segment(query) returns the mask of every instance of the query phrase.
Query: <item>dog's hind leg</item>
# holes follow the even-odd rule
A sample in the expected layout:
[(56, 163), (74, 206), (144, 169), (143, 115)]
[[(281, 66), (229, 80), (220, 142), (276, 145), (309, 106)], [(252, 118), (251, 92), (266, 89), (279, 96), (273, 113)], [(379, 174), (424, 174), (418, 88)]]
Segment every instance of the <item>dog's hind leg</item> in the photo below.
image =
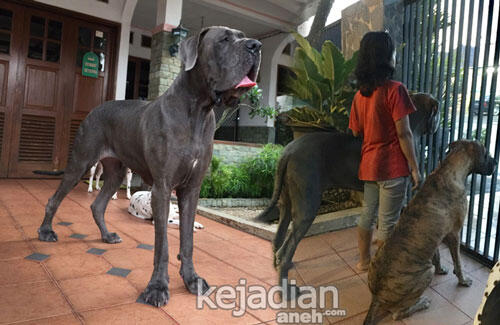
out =
[(462, 271), (461, 260), (459, 249), (460, 242), (459, 239), (459, 233), (450, 233), (442, 240), (448, 247), (450, 251), (454, 266), (454, 273), (457, 277), (459, 281), (459, 285), (469, 287), (472, 283), (471, 279), (464, 276)]
[(109, 201), (121, 184), (122, 181), (125, 174), (126, 169), (119, 160), (112, 158), (107, 158), (102, 160), (103, 168), (106, 175), (106, 181), (103, 186), (97, 197), (91, 206), (93, 217), (101, 233), (101, 237), (104, 242), (113, 244), (121, 242), (121, 238), (115, 233), (110, 233), (107, 228), (104, 219), (104, 214)]
[[(272, 243), (273, 245), (273, 251), (275, 254), (282, 245), (285, 239), (287, 232), (291, 219), (291, 204), (288, 193), (287, 189), (283, 188), (278, 204), (279, 208), (279, 221), (278, 228)], [(276, 260), (276, 255), (274, 261), (274, 266), (277, 267)]]
[(288, 270), (293, 266), (292, 259), (298, 245), (309, 229), (315, 218), (320, 205), (321, 193), (312, 189), (304, 187), (297, 187), (289, 189), (290, 193), (295, 193), (295, 196), (290, 196), (291, 206), (291, 215), (292, 223), (291, 228), (286, 237), (282, 245), (275, 254), (279, 281), (282, 286), (288, 300), (299, 294), (297, 287), (288, 284)]
[(181, 262), (180, 274), (183, 279), (186, 288), (193, 294), (202, 295), (209, 289), (208, 283), (195, 272), (193, 262), (193, 228), (197, 201), (199, 196), (200, 188), (199, 186), (191, 186), (187, 186), (182, 188), (178, 188), (176, 191), (178, 198), (179, 213), (180, 229), (180, 251), (178, 258)]
[(78, 183), (88, 169), (89, 169), (92, 163), (87, 160), (82, 160), (72, 159), (66, 168), (63, 178), (58, 188), (54, 194), (49, 200), (45, 208), (45, 214), (43, 222), (38, 230), (39, 240), (53, 242), (58, 240), (57, 235), (52, 228), (52, 220), (61, 202), (64, 198)]
[(403, 310), (398, 311), (393, 314), (393, 319), (396, 320), (400, 320), (409, 317), (415, 313), (416, 312), (423, 310), (428, 309), (430, 305), (430, 299), (424, 296), (420, 297), (419, 297), (418, 301), (413, 305)]
[(432, 263), (435, 268), (435, 274), (440, 275), (446, 275), (448, 272), (448, 270), (441, 265), (440, 254), (439, 249), (440, 248), (436, 249), (434, 256), (433, 254)]

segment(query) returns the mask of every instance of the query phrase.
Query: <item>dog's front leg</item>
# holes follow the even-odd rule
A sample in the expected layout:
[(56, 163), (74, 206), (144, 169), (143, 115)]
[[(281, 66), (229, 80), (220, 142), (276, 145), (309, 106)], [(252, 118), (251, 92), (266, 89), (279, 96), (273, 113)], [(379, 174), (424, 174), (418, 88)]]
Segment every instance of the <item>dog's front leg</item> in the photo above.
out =
[(148, 285), (139, 299), (151, 305), (159, 307), (164, 305), (168, 302), (169, 296), (169, 291), (168, 286), (169, 282), (168, 271), (168, 257), (167, 222), (169, 211), (169, 206), (171, 189), (164, 180), (154, 182), (151, 195), (151, 202), (153, 214), (155, 231), (154, 266), (152, 277)]
[(176, 192), (178, 198), (180, 227), (180, 251), (178, 258), (181, 262), (180, 274), (182, 277), (186, 287), (192, 294), (203, 295), (209, 288), (208, 283), (195, 272), (193, 262), (193, 230), (196, 208), (200, 190), (200, 186), (192, 187), (187, 186), (187, 187), (181, 189), (177, 189)]
[(459, 281), (459, 285), (469, 287), (472, 283), (471, 279), (464, 276), (462, 271), (461, 260), (459, 249), (459, 240), (460, 236), (459, 233), (450, 233), (444, 238), (443, 242), (448, 246), (454, 265), (454, 272), (457, 277)]

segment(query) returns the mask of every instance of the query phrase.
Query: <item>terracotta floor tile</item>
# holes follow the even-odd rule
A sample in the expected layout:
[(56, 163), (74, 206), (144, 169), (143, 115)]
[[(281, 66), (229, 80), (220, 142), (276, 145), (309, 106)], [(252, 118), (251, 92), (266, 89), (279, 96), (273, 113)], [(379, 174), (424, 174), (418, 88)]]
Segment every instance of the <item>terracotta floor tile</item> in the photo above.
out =
[[(120, 231), (112, 228), (107, 228), (111, 230), (109, 231), (115, 232), (119, 235), (123, 242), (112, 244), (103, 242), (101, 237), (100, 232), (92, 234), (82, 240), (90, 247), (94, 247), (96, 248), (110, 250), (128, 248), (135, 248), (139, 243), (131, 237)], [(96, 227), (98, 226), (93, 225)]]
[(64, 293), (69, 299), (77, 311), (82, 311), (99, 308), (114, 306), (120, 304), (136, 302), (139, 292), (124, 278), (107, 274), (93, 276), (82, 278), (72, 279), (60, 281), (59, 283)]
[(212, 324), (216, 325), (223, 324), (255, 324), (261, 322), (257, 319), (248, 313), (240, 317), (234, 317), (231, 310), (225, 310), (219, 309), (211, 310), (206, 305), (201, 309), (196, 309), (196, 296), (191, 294), (179, 294), (172, 297), (167, 306), (161, 307), (180, 324)]
[(9, 212), (5, 209), (3, 208), (1, 204), (0, 205), (0, 226), (15, 226), (16, 224), (14, 220), (11, 216)]
[(61, 280), (84, 277), (92, 275), (104, 274), (113, 266), (101, 257), (92, 254), (84, 253), (85, 254), (53, 256), (48, 259), (45, 263), (50, 272), (56, 280)]
[[(100, 232), (98, 226), (94, 223), (87, 223), (75, 222), (68, 226), (67, 226), (72, 232), (77, 233), (89, 235), (94, 234), (100, 234)], [(116, 229), (112, 230), (108, 224), (108, 229), (111, 233), (112, 232), (116, 231)]]
[[(352, 317), (350, 317), (346, 319), (345, 318), (342, 320), (338, 322), (333, 322), (330, 324), (347, 325), (358, 325), (363, 324), (363, 322), (365, 318), (367, 313), (365, 312)], [(404, 321), (395, 321), (389, 316), (388, 316), (378, 322), (379, 325), (404, 325)]]
[(31, 321), (16, 323), (16, 325), (77, 325), (81, 324), (79, 320), (72, 314), (67, 314), (69, 315), (65, 315), (47, 318), (33, 320)]
[(14, 260), (0, 261), (0, 286), (5, 285), (10, 285), (19, 283), (30, 282), (48, 281), (50, 279), (40, 263), (23, 259), (16, 259)]
[(472, 287), (466, 287), (458, 286), (456, 281), (451, 280), (433, 287), (433, 289), (450, 302), (457, 307), (471, 318), (474, 317), (481, 302), (484, 291), (486, 285), (478, 281), (472, 283)]
[[(64, 242), (72, 242), (76, 240), (69, 237), (74, 233), (66, 226), (62, 226), (57, 224), (57, 222), (53, 222), (52, 226), (58, 237), (58, 241), (59, 243)], [(24, 233), (24, 236), (29, 240), (38, 240), (38, 230), (40, 226), (41, 225), (30, 225), (26, 226), (23, 226), (22, 229)]]
[(357, 248), (357, 237), (356, 228), (350, 228), (342, 230), (335, 231), (319, 235), (317, 236), (326, 242), (337, 252), (348, 250), (353, 248)]
[(2, 231), (0, 233), (0, 242), (13, 241), (19, 241), (23, 240), (23, 238), (22, 234), (19, 229), (13, 226), (10, 226), (6, 225), (2, 227)]
[(306, 284), (311, 285), (329, 284), (336, 280), (352, 276), (356, 274), (336, 253), (305, 261), (294, 263), (299, 273), (304, 280)]
[(414, 314), (410, 317), (404, 320), (405, 325), (418, 325), (437, 324), (448, 325), (463, 324), (471, 319), (460, 310), (438, 294), (437, 292), (430, 288), (429, 288), (422, 294), (431, 300), (431, 306), (426, 310), (420, 311)]
[(66, 255), (83, 254), (89, 249), (88, 245), (81, 241), (68, 241), (48, 242), (40, 241), (37, 239), (31, 239), (30, 244), (34, 246), (36, 252), (53, 256)]
[(245, 255), (247, 256), (236, 257), (232, 257), (228, 259), (221, 259), (239, 270), (243, 270), (247, 273), (258, 279), (264, 280), (272, 278), (277, 278), (277, 274), (274, 268), (271, 260), (267, 258), (255, 255)]
[[(358, 248), (352, 248), (354, 249), (345, 250), (337, 254), (343, 259), (345, 263), (347, 263), (352, 270), (358, 274), (363, 274), (368, 272), (366, 271), (359, 271), (356, 266), (356, 265), (359, 261), (359, 252)], [(372, 256), (374, 255), (374, 251), (372, 246), (372, 249), (373, 253)]]
[[(468, 256), (463, 253), (461, 253), (461, 257), (462, 269), (465, 272), (472, 272), (477, 270), (481, 268), (483, 266), (480, 264), (475, 260)], [(447, 247), (446, 249), (443, 245), (440, 249), (441, 260), (442, 259), (444, 259), (450, 263), (453, 263), (451, 256)]]
[(104, 258), (112, 264), (112, 266), (122, 268), (131, 269), (148, 267), (153, 265), (154, 260), (153, 251), (146, 250), (137, 248), (128, 248), (126, 249), (114, 249), (106, 251), (103, 255)]
[(13, 215), (14, 218), (17, 224), (21, 226), (27, 226), (32, 225), (39, 226), (41, 223), (43, 219), (43, 213), (31, 214), (20, 214), (22, 213)]
[(488, 278), (490, 274), (491, 269), (483, 266), (483, 267), (480, 268), (470, 273), (469, 274), (476, 280), (477, 280), (485, 285), (487, 284)]
[(81, 315), (85, 323), (90, 325), (93, 324), (99, 325), (103, 324), (110, 325), (138, 325), (145, 324), (143, 325), (164, 324), (176, 324), (176, 322), (164, 312), (160, 309), (142, 304), (135, 303), (114, 307), (89, 311), (81, 313)]
[[(330, 283), (327, 285), (332, 285), (336, 287), (338, 291), (338, 308), (346, 311), (347, 318), (350, 315), (355, 315), (367, 311), (371, 300), (371, 294), (366, 284), (356, 275), (352, 277)], [(329, 315), (328, 320), (330, 323), (334, 323), (344, 319), (346, 317), (330, 317)], [(332, 306), (331, 298), (331, 295), (327, 295), (327, 310), (328, 306)]]
[(0, 315), (2, 315), (2, 321), (7, 323), (11, 322), (36, 319), (66, 314), (70, 313), (71, 309), (57, 288), (49, 282), (39, 282), (35, 283), (25, 283), (12, 286), (8, 286), (0, 288), (2, 293), (0, 296)]
[(25, 241), (10, 241), (6, 242), (2, 242), (0, 245), (0, 260), (6, 260), (16, 258), (23, 258), (33, 253), (33, 252)]
[(300, 241), (292, 261), (301, 261), (318, 257), (330, 254), (335, 254), (335, 252), (323, 238), (319, 236), (313, 236), (304, 238)]

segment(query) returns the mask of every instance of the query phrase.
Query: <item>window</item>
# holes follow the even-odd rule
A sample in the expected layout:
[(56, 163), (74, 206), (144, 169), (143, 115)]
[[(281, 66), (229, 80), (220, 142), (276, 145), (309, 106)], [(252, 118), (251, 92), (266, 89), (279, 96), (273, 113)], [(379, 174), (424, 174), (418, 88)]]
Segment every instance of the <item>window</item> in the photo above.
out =
[(104, 73), (106, 65), (107, 47), (108, 36), (107, 32), (102, 31), (93, 29), (86, 27), (79, 27), (78, 32), (77, 66), (81, 67), (82, 63), (83, 57), (87, 52), (94, 52), (99, 58), (99, 71)]
[(37, 16), (32, 16), (30, 20), (30, 35), (28, 51), (28, 58), (50, 62), (59, 62), (60, 58), (61, 44), (62, 32), (63, 24), (58, 21), (52, 20)]
[(8, 10), (2, 9), (0, 9), (0, 53), (10, 54), (10, 47), (12, 24), (12, 12)]
[(141, 45), (142, 47), (151, 48), (151, 41), (152, 41), (151, 37), (145, 35), (141, 35)]
[(97, 0), (97, 1), (105, 3), (108, 3), (108, 0)]
[(133, 44), (134, 40), (134, 32), (130, 32), (129, 37), (129, 43), (132, 44)]

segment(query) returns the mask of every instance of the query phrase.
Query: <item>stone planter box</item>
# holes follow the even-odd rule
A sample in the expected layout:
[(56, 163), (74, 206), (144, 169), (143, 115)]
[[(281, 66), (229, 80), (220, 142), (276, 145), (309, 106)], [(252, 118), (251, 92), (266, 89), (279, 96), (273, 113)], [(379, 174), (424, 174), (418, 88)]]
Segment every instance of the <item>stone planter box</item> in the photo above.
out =
[(205, 207), (232, 208), (230, 207), (263, 207), (268, 205), (271, 199), (265, 198), (200, 198), (198, 201), (198, 205)]

